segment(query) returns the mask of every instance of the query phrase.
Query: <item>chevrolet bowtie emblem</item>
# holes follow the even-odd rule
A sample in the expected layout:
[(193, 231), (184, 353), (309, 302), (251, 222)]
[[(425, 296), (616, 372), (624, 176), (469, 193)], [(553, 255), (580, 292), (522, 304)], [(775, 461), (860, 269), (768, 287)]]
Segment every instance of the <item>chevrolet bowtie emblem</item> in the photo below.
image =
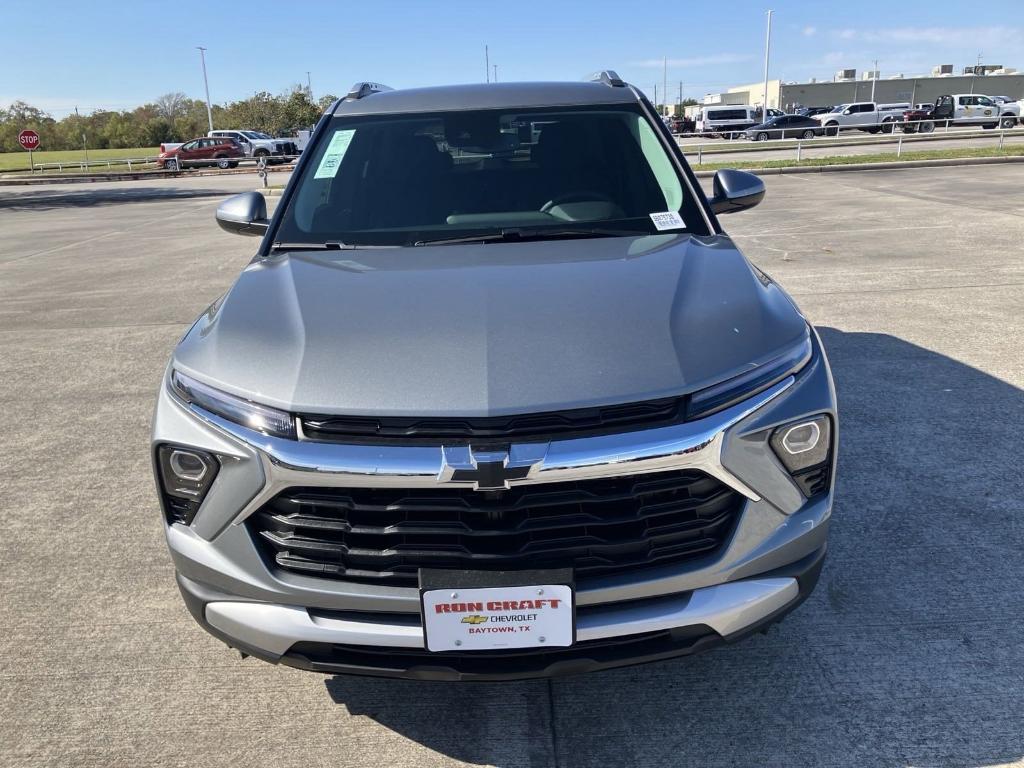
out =
[(473, 625), (485, 623), (488, 621), (488, 617), (475, 614), (474, 615), (466, 616), (461, 619), (461, 623), (469, 624)]
[(471, 484), (475, 490), (484, 491), (506, 490), (510, 488), (510, 481), (525, 480), (537, 466), (542, 463), (547, 447), (545, 443), (526, 447), (514, 447), (510, 450), (475, 450), (468, 446), (447, 446), (443, 447), (445, 466), (439, 479), (443, 482), (459, 484)]

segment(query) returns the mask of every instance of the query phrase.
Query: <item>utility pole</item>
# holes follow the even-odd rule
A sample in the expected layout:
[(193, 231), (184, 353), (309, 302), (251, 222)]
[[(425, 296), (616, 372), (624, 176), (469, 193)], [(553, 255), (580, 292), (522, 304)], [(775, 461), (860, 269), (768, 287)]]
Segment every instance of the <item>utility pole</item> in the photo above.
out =
[(875, 87), (879, 72), (878, 67), (878, 62), (877, 58), (874, 62), (874, 67), (872, 71), (872, 78), (871, 101), (874, 102), (875, 100)]
[(207, 73), (205, 65), (205, 54), (206, 48), (201, 46), (195, 46), (200, 52), (206, 98), (209, 130), (213, 132), (212, 108), (210, 98), (208, 84)]
[(662, 116), (666, 115), (668, 111), (667, 70), (667, 56), (663, 56), (663, 99), (665, 102), (665, 107), (662, 112)]
[(493, 82), (496, 83), (498, 82), (498, 78), (497, 71), (498, 65), (494, 63), (493, 68)]
[(88, 158), (88, 153), (86, 135), (84, 129), (82, 129), (78, 107), (75, 107), (76, 121), (81, 131), (81, 135), (83, 144), (83, 148), (86, 166), (88, 166), (89, 159)]
[(678, 106), (678, 115), (680, 118), (683, 117), (684, 112), (683, 103), (683, 82), (679, 80)]
[(773, 11), (769, 9), (767, 12), (767, 26), (765, 56), (764, 73), (764, 82), (763, 105), (762, 120), (765, 121), (768, 119), (767, 111), (768, 107), (768, 91), (769, 69), (772, 19)]
[(656, 110), (657, 112), (658, 110), (658, 94), (657, 83), (655, 83), (654, 86), (654, 106)]
[(307, 71), (307, 93), (311, 102), (313, 98), (311, 86), (311, 82), (310, 71)]
[(485, 70), (486, 82), (490, 83), (490, 73), (489, 50), (488, 45), (485, 44)]

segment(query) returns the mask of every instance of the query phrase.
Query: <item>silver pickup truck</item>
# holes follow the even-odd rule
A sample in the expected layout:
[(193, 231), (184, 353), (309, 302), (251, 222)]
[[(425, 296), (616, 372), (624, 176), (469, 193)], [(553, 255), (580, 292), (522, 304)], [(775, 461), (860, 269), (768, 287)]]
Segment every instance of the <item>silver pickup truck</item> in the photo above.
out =
[(884, 132), (891, 133), (900, 121), (904, 111), (910, 109), (910, 104), (905, 102), (880, 104), (871, 101), (840, 104), (828, 112), (813, 116), (823, 125), (825, 136), (834, 136), (843, 130), (856, 129), (873, 133)]

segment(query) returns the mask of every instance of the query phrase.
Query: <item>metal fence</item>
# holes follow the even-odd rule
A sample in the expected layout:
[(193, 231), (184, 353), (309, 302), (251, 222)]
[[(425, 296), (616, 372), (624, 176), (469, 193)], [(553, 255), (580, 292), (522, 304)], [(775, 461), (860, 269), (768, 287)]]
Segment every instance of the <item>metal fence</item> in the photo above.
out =
[[(701, 164), (714, 155), (748, 152), (780, 152), (795, 152), (796, 161), (803, 160), (803, 149), (812, 146), (816, 148), (863, 146), (876, 145), (883, 151), (889, 147), (894, 147), (896, 156), (901, 156), (905, 145), (938, 141), (966, 141), (989, 138), (1001, 150), (1005, 145), (1007, 137), (1024, 139), (1024, 131), (1003, 122), (993, 129), (952, 126), (947, 122), (941, 125), (933, 120), (902, 121), (894, 120), (880, 124), (843, 125), (838, 132), (826, 134), (825, 127), (771, 128), (754, 128), (700, 136), (705, 139), (720, 136), (717, 141), (687, 142), (687, 135), (677, 135), (676, 140), (683, 152)], [(732, 140), (727, 134), (744, 137)], [(785, 135), (797, 132), (795, 138)], [(853, 132), (867, 132), (865, 136)]]
[[(64, 161), (45, 163), (34, 161), (34, 169), (27, 168), (4, 172), (8, 173), (35, 172), (42, 174), (52, 170), (60, 173), (76, 170), (86, 174), (93, 169), (113, 170), (117, 167), (126, 166), (126, 172), (145, 171), (164, 171), (170, 173), (176, 173), (186, 169), (203, 168), (220, 168), (219, 159), (199, 160), (185, 163), (179, 167), (176, 158), (164, 163), (172, 167), (159, 168), (157, 164), (160, 158), (155, 156), (132, 158), (113, 158), (87, 161), (83, 160)], [(247, 157), (227, 158), (230, 167), (241, 165), (259, 166), (262, 161), (270, 165), (287, 165), (298, 159), (299, 155), (272, 155), (267, 157)]]

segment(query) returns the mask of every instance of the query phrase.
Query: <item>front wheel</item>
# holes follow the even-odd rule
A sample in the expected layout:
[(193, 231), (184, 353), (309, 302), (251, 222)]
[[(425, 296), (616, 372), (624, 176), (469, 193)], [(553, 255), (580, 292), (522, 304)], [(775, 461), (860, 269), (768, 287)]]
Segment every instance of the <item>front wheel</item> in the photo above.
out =
[(930, 121), (920, 123), (917, 129), (920, 133), (930, 133), (934, 132), (935, 128), (935, 122)]
[(816, 134), (813, 129), (807, 129), (802, 133), (801, 138), (807, 140), (814, 138)]
[(761, 132), (756, 135), (756, 141), (769, 141), (769, 135), (765, 132)]
[(179, 171), (179, 163), (177, 159), (172, 159), (165, 161), (164, 165), (164, 169), (168, 171)]
[(834, 122), (826, 125), (825, 130), (825, 135), (835, 137), (839, 135), (839, 127), (838, 123)]
[(225, 157), (218, 157), (216, 163), (217, 167), (221, 169), (227, 169), (231, 167), (231, 162)]

